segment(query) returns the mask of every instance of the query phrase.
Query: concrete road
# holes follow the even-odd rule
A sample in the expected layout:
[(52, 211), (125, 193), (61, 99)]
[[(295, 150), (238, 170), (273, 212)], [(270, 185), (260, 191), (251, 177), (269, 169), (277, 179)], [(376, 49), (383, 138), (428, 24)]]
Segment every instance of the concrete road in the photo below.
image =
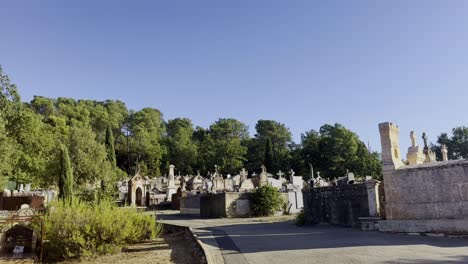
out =
[(386, 234), (378, 232), (364, 232), (357, 229), (336, 227), (323, 225), (306, 227), (297, 227), (290, 221), (283, 222), (279, 219), (260, 218), (256, 219), (200, 219), (166, 217), (165, 222), (193, 227), (202, 241), (212, 248), (218, 248), (225, 263), (249, 264), (278, 263), (412, 263), (420, 264), (443, 263), (468, 263), (468, 238), (453, 238), (418, 236), (414, 236), (398, 234)]

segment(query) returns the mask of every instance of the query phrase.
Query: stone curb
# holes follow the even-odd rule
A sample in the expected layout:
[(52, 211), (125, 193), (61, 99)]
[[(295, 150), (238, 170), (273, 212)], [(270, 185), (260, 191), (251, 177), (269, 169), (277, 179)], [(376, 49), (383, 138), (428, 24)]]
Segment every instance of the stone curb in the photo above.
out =
[[(193, 230), (191, 227), (188, 228), (192, 234), (194, 238), (202, 249), (205, 255), (205, 260), (207, 264), (223, 264), (225, 263), (219, 248), (210, 247), (201, 241), (198, 236)], [(216, 241), (212, 232), (210, 231), (206, 231), (204, 232), (209, 233), (210, 237), (215, 243)]]
[(218, 247), (211, 246), (206, 244), (201, 241), (197, 233), (202, 234), (209, 240), (217, 245), (215, 238), (212, 232), (207, 230), (194, 231), (191, 227), (184, 226), (172, 224), (163, 223), (165, 228), (169, 227), (169, 229), (184, 229), (189, 235), (198, 248), (193, 248), (195, 257), (199, 257), (199, 263), (214, 264), (225, 264), (224, 259), (222, 256), (221, 252)]

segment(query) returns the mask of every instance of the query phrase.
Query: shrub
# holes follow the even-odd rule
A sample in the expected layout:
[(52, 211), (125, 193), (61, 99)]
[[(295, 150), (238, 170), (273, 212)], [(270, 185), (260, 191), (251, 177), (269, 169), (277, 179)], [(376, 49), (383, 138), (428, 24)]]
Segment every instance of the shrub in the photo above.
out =
[(304, 212), (302, 209), (298, 215), (297, 213), (296, 220), (296, 225), (301, 226), (305, 225), (305, 217)]
[(284, 202), (283, 198), (279, 192), (276, 188), (269, 185), (266, 185), (255, 190), (252, 194), (251, 201), (252, 199), (252, 210), (254, 215), (259, 216), (266, 216), (273, 215), (276, 211), (280, 211), (282, 209)]
[(76, 201), (71, 204), (62, 202), (55, 202), (48, 211), (44, 218), (45, 228), (45, 235), (44, 239), (46, 242), (44, 246), (46, 256), (50, 260), (54, 260), (87, 257), (104, 254), (113, 253), (120, 251), (129, 244), (137, 242), (148, 238), (154, 239), (161, 233), (162, 225), (156, 223), (155, 215), (141, 214), (130, 208), (120, 208), (114, 205), (109, 201), (102, 201), (99, 203), (93, 204), (80, 201)]

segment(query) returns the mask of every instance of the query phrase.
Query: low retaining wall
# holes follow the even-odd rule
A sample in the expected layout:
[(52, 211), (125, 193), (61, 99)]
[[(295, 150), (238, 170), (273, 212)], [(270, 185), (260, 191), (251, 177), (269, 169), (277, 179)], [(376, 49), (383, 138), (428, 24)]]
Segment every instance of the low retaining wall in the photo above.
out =
[(352, 227), (359, 227), (359, 217), (369, 217), (369, 209), (368, 194), (366, 184), (361, 184), (342, 185), (329, 187), (313, 188), (303, 192), (304, 204), (304, 212), (306, 224), (331, 223), (329, 224)]
[(198, 238), (192, 231), (189, 227), (180, 226), (168, 224), (164, 224), (164, 232), (167, 233), (177, 234), (178, 233), (183, 233), (183, 235), (186, 240), (190, 242), (191, 247), (189, 248), (190, 252), (198, 262), (196, 263), (201, 264), (208, 264), (206, 254), (202, 245)]

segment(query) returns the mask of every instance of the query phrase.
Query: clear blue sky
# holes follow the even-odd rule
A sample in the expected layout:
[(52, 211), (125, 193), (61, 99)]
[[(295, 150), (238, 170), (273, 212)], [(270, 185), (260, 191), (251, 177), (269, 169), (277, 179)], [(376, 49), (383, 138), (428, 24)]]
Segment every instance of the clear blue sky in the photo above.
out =
[(380, 151), (378, 122), (393, 121), (400, 125), (403, 154), (409, 144), (409, 131), (413, 129), (420, 135), (425, 130), (434, 142), (437, 135), (459, 125), (468, 125), (468, 1), (251, 1), (89, 1), (43, 1), (2, 1), (0, 20), (0, 63), (19, 88), (24, 101), (30, 101), (34, 95), (102, 100), (115, 99), (124, 101), (129, 108), (155, 107), (162, 111), (166, 120), (178, 117), (190, 117), (195, 124), (205, 127), (221, 117), (234, 117), (248, 124), (252, 133), (257, 119), (272, 119), (286, 123), (297, 142), (304, 131), (319, 128), (322, 124), (339, 122), (356, 132), (364, 142), (370, 141), (373, 148)]

